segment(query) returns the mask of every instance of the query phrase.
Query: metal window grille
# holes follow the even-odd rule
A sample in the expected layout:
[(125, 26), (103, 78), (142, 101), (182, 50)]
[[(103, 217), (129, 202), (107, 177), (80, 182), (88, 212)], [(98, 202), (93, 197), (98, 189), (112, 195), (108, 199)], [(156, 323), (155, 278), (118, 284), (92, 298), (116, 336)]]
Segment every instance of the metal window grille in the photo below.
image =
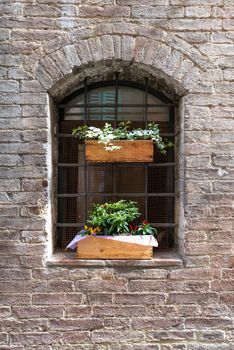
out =
[[(154, 163), (136, 163), (90, 164), (86, 163), (84, 153), (84, 145), (72, 136), (72, 129), (84, 124), (101, 127), (107, 121), (117, 127), (119, 120), (119, 113), (123, 113), (121, 109), (134, 108), (134, 111), (143, 110), (143, 120), (132, 121), (132, 127), (145, 127), (149, 121), (150, 109), (157, 107), (166, 107), (168, 112), (167, 121), (156, 121), (160, 126), (161, 134), (174, 142), (174, 106), (172, 102), (149, 87), (147, 77), (144, 85), (118, 80), (118, 72), (114, 81), (106, 81), (89, 85), (86, 77), (83, 88), (64, 99), (59, 107), (58, 161), (57, 226), (57, 246), (63, 249), (83, 226), (94, 203), (100, 203), (122, 199), (130, 199), (136, 201), (139, 205), (142, 216), (157, 228), (160, 239), (160, 248), (172, 247), (174, 243), (174, 199), (175, 195), (174, 188), (174, 149), (169, 149), (166, 155), (161, 154), (155, 149)], [(140, 89), (144, 94), (144, 103), (123, 103), (119, 94), (121, 87), (128, 87), (132, 89)], [(107, 95), (99, 97), (94, 91), (101, 87), (107, 87)], [(155, 96), (161, 103), (148, 103), (149, 95)], [(72, 103), (77, 96), (82, 96), (80, 103)], [(94, 114), (99, 112), (99, 117), (95, 119)], [(75, 112), (78, 105), (79, 113)], [(71, 119), (64, 117), (70, 115)]]

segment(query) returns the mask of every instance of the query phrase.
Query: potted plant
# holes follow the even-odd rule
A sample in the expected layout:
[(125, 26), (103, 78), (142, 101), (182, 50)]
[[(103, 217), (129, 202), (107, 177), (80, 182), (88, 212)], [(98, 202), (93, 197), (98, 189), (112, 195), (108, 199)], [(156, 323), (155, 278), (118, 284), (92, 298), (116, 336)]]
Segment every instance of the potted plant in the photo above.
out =
[(138, 225), (134, 224), (137, 218), (141, 215), (136, 202), (128, 201), (121, 199), (120, 201), (112, 203), (94, 204), (93, 209), (85, 226), (72, 241), (67, 247), (73, 249), (77, 247), (77, 258), (82, 259), (151, 259), (152, 257), (153, 246), (158, 246), (157, 241), (155, 237), (157, 233), (156, 229), (153, 227), (145, 220)]
[(137, 129), (129, 130), (131, 122), (121, 122), (117, 128), (113, 128), (111, 124), (107, 123), (103, 128), (89, 127), (86, 125), (73, 129), (73, 134), (80, 140), (85, 142), (85, 148), (86, 160), (89, 162), (153, 162), (153, 145), (156, 145), (161, 153), (165, 153), (166, 147), (170, 147), (172, 144), (171, 142), (165, 143), (162, 139), (158, 125), (154, 123), (149, 123), (146, 129)]

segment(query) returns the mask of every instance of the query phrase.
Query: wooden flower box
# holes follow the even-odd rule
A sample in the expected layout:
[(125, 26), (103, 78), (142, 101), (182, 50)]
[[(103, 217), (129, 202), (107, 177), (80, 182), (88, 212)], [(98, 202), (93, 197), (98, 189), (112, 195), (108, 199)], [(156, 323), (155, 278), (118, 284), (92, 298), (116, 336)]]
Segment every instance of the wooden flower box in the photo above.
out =
[(86, 161), (89, 162), (153, 162), (153, 149), (154, 149), (152, 140), (130, 140), (112, 141), (113, 144), (122, 147), (117, 150), (109, 151), (105, 150), (104, 145), (94, 140), (89, 140), (85, 142), (85, 147)]
[(132, 260), (139, 259), (143, 260), (152, 259), (153, 253), (153, 245), (157, 247), (157, 242), (153, 236), (145, 236), (140, 239), (146, 240), (145, 244), (140, 244), (134, 243), (137, 241), (135, 236), (131, 236), (127, 237), (128, 242), (118, 240), (118, 236), (116, 236), (117, 240), (115, 239), (108, 238), (97, 236), (88, 236), (78, 242), (77, 247), (77, 259), (115, 259), (122, 260), (120, 259)]

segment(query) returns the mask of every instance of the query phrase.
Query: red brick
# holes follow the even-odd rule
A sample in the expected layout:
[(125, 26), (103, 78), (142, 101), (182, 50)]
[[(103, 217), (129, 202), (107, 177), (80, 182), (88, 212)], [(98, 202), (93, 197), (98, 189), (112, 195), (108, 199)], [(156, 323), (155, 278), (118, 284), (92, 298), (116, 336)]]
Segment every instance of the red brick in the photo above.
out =
[(0, 269), (0, 279), (3, 280), (7, 281), (10, 280), (29, 280), (31, 277), (31, 273), (30, 269), (26, 269), (22, 268), (20, 269), (10, 268), (6, 268), (6, 267)]
[(58, 281), (48, 281), (47, 284), (47, 291), (56, 292), (72, 292), (74, 289), (74, 283), (70, 281), (62, 281), (56, 280)]
[(172, 328), (177, 329), (183, 328), (183, 322), (184, 322), (183, 318), (179, 319), (181, 318), (165, 319), (164, 317), (160, 318), (148, 318), (150, 317), (144, 318), (140, 318), (142, 317), (137, 318), (133, 317), (135, 318), (132, 318), (132, 328), (137, 330), (144, 329), (144, 330), (151, 329), (167, 329)]
[(57, 305), (61, 304), (63, 305), (80, 304), (82, 301), (82, 294), (74, 293), (51, 293), (43, 294), (39, 293), (41, 294), (33, 294), (32, 297), (32, 303), (36, 305)]
[(113, 306), (111, 305), (105, 306), (101, 305), (103, 306), (94, 306), (93, 308), (93, 312), (94, 316), (99, 317), (107, 316), (118, 317), (128, 317), (142, 315), (142, 317), (147, 314), (146, 309), (145, 307), (141, 306)]
[(186, 340), (186, 341), (195, 339), (195, 335), (193, 331), (179, 330), (167, 330), (165, 331), (153, 331), (147, 332), (147, 337), (148, 339), (164, 341), (171, 341)]
[(180, 291), (182, 286), (181, 282), (173, 281), (174, 282), (169, 281), (147, 280), (131, 280), (129, 286), (129, 290), (133, 292), (133, 291), (140, 292), (150, 292), (148, 291), (157, 292), (164, 292), (177, 290)]
[(164, 304), (166, 300), (166, 296), (164, 294), (146, 293), (124, 293), (118, 294), (118, 293), (114, 295), (114, 303), (116, 304), (139, 305), (158, 304)]
[(199, 330), (200, 329), (208, 329), (206, 328), (213, 329), (233, 329), (233, 320), (231, 319), (223, 318), (219, 317), (213, 318), (204, 318), (200, 317), (196, 318), (192, 317), (194, 318), (188, 318), (185, 320), (185, 324), (186, 328), (190, 328)]
[(40, 345), (48, 344), (53, 344), (53, 340), (55, 343), (56, 338), (53, 333), (43, 332), (39, 332), (41, 333), (29, 333), (15, 334), (11, 334), (10, 337), (11, 344), (22, 344), (26, 346), (35, 345), (35, 344)]
[(13, 305), (12, 311), (13, 315), (17, 318), (22, 319), (26, 319), (45, 318), (55, 318), (62, 317), (63, 315), (63, 308), (58, 306), (54, 307), (50, 306), (40, 307), (33, 306), (19, 307), (14, 307)]
[(9, 306), (16, 305), (29, 305), (30, 303), (30, 294), (16, 294), (10, 293), (3, 294), (5, 293), (0, 293), (0, 299), (1, 305), (11, 305)]
[(183, 283), (183, 290), (185, 291), (192, 292), (196, 292), (209, 291), (210, 285), (210, 283), (206, 281), (198, 282), (200, 281), (187, 281)]
[(120, 332), (113, 330), (105, 330), (101, 331), (96, 331), (92, 333), (91, 340), (95, 342), (96, 343), (101, 343), (113, 341), (118, 341), (119, 339), (123, 339), (126, 341), (131, 341), (138, 342), (143, 340), (144, 338), (144, 334), (140, 332), (132, 331), (132, 330)]
[(75, 286), (77, 291), (86, 292), (113, 292), (126, 291), (126, 281), (122, 279), (103, 280), (99, 279), (92, 279), (94, 280), (82, 281), (77, 281), (75, 282)]
[(104, 329), (108, 329), (123, 330), (123, 331), (129, 328), (129, 318), (119, 317), (109, 317), (105, 316), (106, 317), (102, 318), (103, 320), (103, 327)]
[(86, 17), (84, 18), (93, 17), (128, 17), (130, 14), (130, 7), (124, 6), (106, 6), (102, 7), (96, 6), (80, 6), (79, 9), (79, 13), (80, 17)]
[(113, 297), (112, 294), (108, 293), (89, 293), (87, 296), (87, 298), (90, 304), (103, 305), (107, 304), (111, 304), (112, 302)]
[(229, 254), (221, 255), (217, 254), (216, 256), (210, 257), (210, 265), (213, 267), (219, 268), (221, 267), (226, 268), (230, 268), (234, 267), (234, 256)]
[(5, 293), (30, 293), (34, 292), (34, 293), (46, 291), (46, 286), (45, 282), (39, 281), (36, 282), (32, 281), (26, 281), (22, 280), (20, 281), (16, 281), (12, 282), (8, 281), (0, 284), (0, 292)]
[[(88, 344), (90, 337), (90, 333), (87, 331), (79, 331), (78, 329), (75, 331), (69, 331), (65, 332), (61, 331), (59, 333), (59, 338), (62, 339), (63, 344), (80, 344), (84, 342), (87, 342)], [(64, 350), (64, 345), (63, 348)], [(73, 347), (72, 348), (73, 350)]]
[(223, 269), (222, 272), (222, 279), (227, 280), (225, 279), (230, 280), (234, 280), (234, 269)]
[(85, 330), (89, 330), (89, 331), (102, 328), (103, 327), (103, 323), (100, 319), (96, 318), (81, 318), (79, 319), (63, 319), (51, 320), (50, 323), (50, 328), (53, 330), (77, 330), (77, 329), (82, 331)]
[(234, 293), (234, 280), (225, 280), (227, 281), (221, 280), (223, 281), (215, 281), (211, 283), (211, 290), (219, 292), (220, 291), (224, 291), (228, 292), (233, 291)]
[(170, 279), (181, 280), (198, 280), (198, 281), (202, 279), (203, 280), (208, 280), (213, 278), (214, 274), (217, 274), (217, 271), (215, 270), (204, 268), (206, 269), (198, 268), (191, 268), (189, 269), (175, 270), (171, 272), (169, 277)]
[(219, 302), (219, 294), (217, 293), (192, 293), (186, 292), (188, 293), (170, 293), (169, 296), (167, 303), (170, 304), (186, 304), (195, 304), (199, 303), (200, 304), (207, 304), (212, 303)]
[[(69, 318), (73, 317), (78, 318), (83, 317), (87, 317), (91, 316), (92, 310), (90, 306), (84, 305), (80, 305), (76, 306), (72, 306), (67, 308), (66, 311), (66, 316)], [(101, 308), (103, 307), (102, 305)]]

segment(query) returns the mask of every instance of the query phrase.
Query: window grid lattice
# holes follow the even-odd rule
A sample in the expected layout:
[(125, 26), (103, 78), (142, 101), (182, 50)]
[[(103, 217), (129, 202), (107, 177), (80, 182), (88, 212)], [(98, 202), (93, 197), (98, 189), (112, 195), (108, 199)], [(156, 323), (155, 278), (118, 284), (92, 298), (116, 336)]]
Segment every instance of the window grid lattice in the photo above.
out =
[[(58, 186), (58, 218), (57, 222), (58, 246), (64, 248), (82, 227), (86, 220), (93, 203), (101, 203), (122, 199), (120, 198), (137, 201), (142, 215), (141, 219), (145, 218), (158, 228), (161, 249), (173, 246), (174, 215), (174, 149), (169, 150), (164, 156), (155, 149), (153, 163), (147, 164), (89, 164), (85, 163), (84, 149), (84, 145), (71, 135), (73, 128), (86, 124), (98, 127), (103, 126), (106, 121), (116, 126), (118, 122), (116, 114), (114, 120), (88, 120), (89, 105), (85, 104), (86, 112), (86, 120), (64, 120), (64, 114), (65, 106), (60, 107), (59, 132), (59, 149)], [(162, 135), (166, 134), (168, 139), (174, 140), (173, 112), (170, 112), (169, 121), (159, 121), (160, 130)], [(145, 127), (147, 120), (147, 112), (148, 108), (144, 105), (140, 105), (145, 108), (145, 121), (132, 121), (132, 128)], [(117, 114), (119, 109), (115, 108)], [(134, 175), (134, 183), (132, 180)]]

